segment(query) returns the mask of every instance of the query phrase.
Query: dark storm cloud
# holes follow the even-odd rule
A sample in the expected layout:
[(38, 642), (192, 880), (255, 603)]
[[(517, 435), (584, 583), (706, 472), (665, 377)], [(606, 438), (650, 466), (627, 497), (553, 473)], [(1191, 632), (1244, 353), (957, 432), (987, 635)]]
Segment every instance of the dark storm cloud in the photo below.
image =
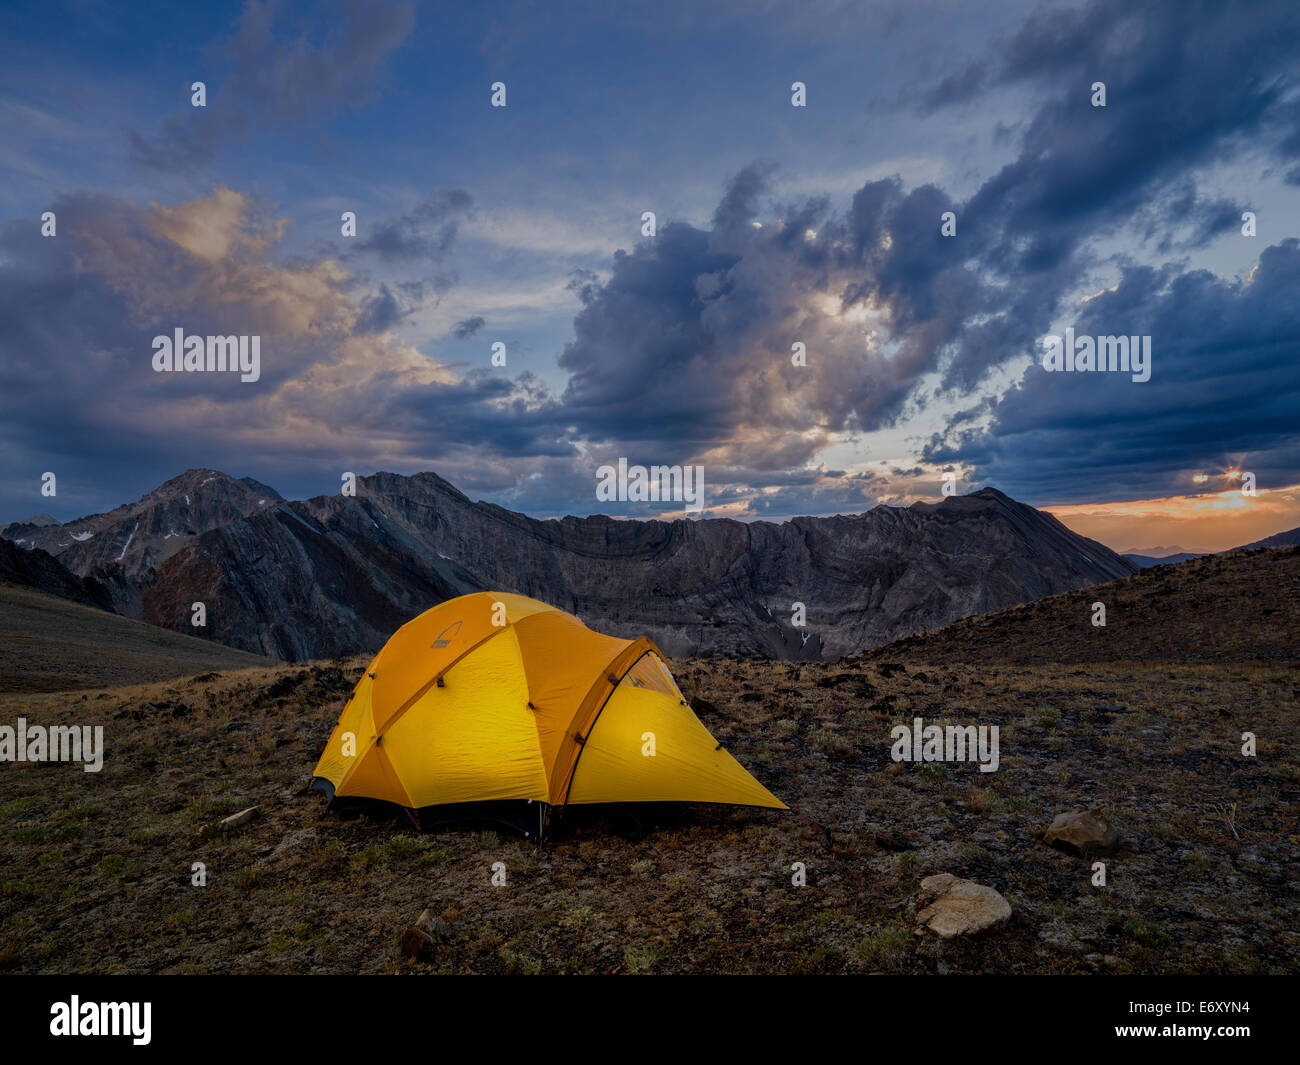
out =
[[(1157, 253), (1194, 250), (1239, 227), (1250, 193), (1241, 202), (1201, 196), (1191, 176), (1195, 168), (1258, 149), (1282, 159), (1300, 127), (1296, 106), (1283, 100), (1297, 88), (1296, 40), (1300, 38), (1300, 7), (1290, 3), (1253, 6), (1249, 13), (1219, 3), (1160, 3), (1141, 6), (1105, 0), (1072, 11), (1035, 14), (991, 60), (937, 86), (925, 101), (930, 109), (976, 100), (975, 90), (1033, 82), (1050, 93), (1026, 126), (1018, 158), (989, 180), (959, 212), (988, 276), (1003, 275), (1024, 292), (1001, 321), (966, 333), (947, 379), (967, 383), (1044, 333), (1048, 314), (1093, 265), (1089, 242), (1136, 223)], [(1243, 288), (1200, 271), (1128, 271), (1119, 289), (1091, 302), (1078, 319), (1103, 335), (1149, 333), (1155, 338), (1158, 376), (1144, 386), (1116, 380), (1077, 381), (1032, 370), (1023, 387), (1004, 397), (986, 431), (954, 421), (943, 441), (926, 452), (930, 460), (971, 460), (985, 475), (1022, 492), (1067, 494), (1082, 465), (1090, 471), (1090, 497), (1118, 493), (1125, 497), (1187, 489), (1174, 471), (1190, 452), (1230, 463), (1230, 452), (1255, 452), (1273, 475), (1293, 482), (1300, 471), (1295, 436), (1294, 318), (1281, 279), (1293, 279), (1289, 243), (1265, 251), (1253, 284)], [(1107, 107), (1093, 109), (1089, 100), (1093, 80), (1106, 83)], [(1253, 370), (1242, 362), (1245, 352), (1266, 350), (1275, 359)], [(1223, 375), (1209, 391), (1195, 391), (1216, 375)]]
[[(867, 427), (908, 385), (894, 381), (885, 357), (870, 347), (859, 323), (838, 316), (845, 269), (828, 236), (818, 236), (806, 227), (829, 220), (823, 200), (793, 206), (779, 223), (750, 226), (751, 206), (736, 210), (735, 182), (725, 196), (721, 215), (734, 224), (717, 250), (711, 241), (715, 233), (674, 221), (662, 226), (656, 238), (615, 256), (611, 276), (604, 284), (584, 283), (579, 292), (584, 306), (574, 321), (574, 340), (564, 348), (559, 364), (572, 375), (561, 401), (580, 433), (596, 441), (618, 440), (679, 455), (709, 452), (725, 463), (741, 453), (756, 471), (802, 464), (839, 429)], [(792, 343), (806, 345), (807, 366), (792, 366)]]
[[(1295, 118), (1278, 111), (1295, 78), (1295, 41), (1300, 32), (1300, 8), (1288, 2), (1254, 6), (1248, 16), (1231, 5), (1164, 1), (1135, 8), (1122, 0), (1101, 0), (1075, 10), (1035, 14), (982, 68), (981, 83), (989, 87), (1033, 85), (1049, 95), (1027, 124), (1018, 158), (986, 183), (964, 209), (980, 238), (991, 244), (989, 258), (1014, 271), (1067, 255), (1093, 227), (1114, 227), (1166, 180), (1184, 175), (1191, 166), (1229, 157), (1282, 120), (1283, 128), (1295, 126)], [(1095, 109), (1090, 102), (1093, 81), (1105, 82), (1108, 106)], [(980, 99), (967, 89), (961, 100), (978, 109)], [(942, 94), (930, 106), (959, 102)]]
[(458, 340), (466, 340), (477, 334), (482, 327), (486, 324), (486, 320), (479, 315), (459, 321), (452, 330), (452, 335)]
[(358, 331), (365, 333), (377, 333), (391, 328), (398, 324), (407, 312), (403, 311), (396, 296), (387, 284), (381, 284), (378, 293), (364, 298), (362, 302), (362, 314), (358, 322)]
[[(734, 406), (716, 389), (713, 337), (702, 319), (706, 301), (697, 294), (697, 279), (714, 279), (737, 261), (733, 256), (709, 252), (708, 234), (683, 223), (664, 225), (653, 244), (644, 244), (632, 252), (616, 252), (611, 280), (601, 287), (588, 286), (583, 292), (583, 307), (574, 322), (575, 338), (560, 355), (560, 365), (572, 375), (564, 396), (565, 405), (588, 433), (605, 439), (625, 433), (635, 439), (686, 434), (686, 441), (713, 440), (726, 434)], [(676, 402), (665, 406), (666, 391), (676, 392)], [(666, 384), (674, 377), (682, 388)]]
[[(744, 169), (724, 190), (710, 231), (675, 222), (662, 227), (657, 238), (616, 256), (611, 275), (603, 285), (586, 278), (578, 289), (583, 305), (560, 363), (572, 376), (562, 400), (582, 431), (594, 438), (671, 442), (701, 452), (719, 449), (724, 460), (743, 450), (755, 470), (803, 465), (837, 433), (870, 430), (894, 424), (925, 374), (945, 367), (949, 380), (972, 384), (992, 365), (1033, 341), (1063, 282), (1053, 269), (1017, 287), (990, 283), (970, 247), (940, 235), (940, 215), (958, 206), (933, 184), (905, 191), (897, 178), (868, 183), (856, 193), (847, 214), (838, 215), (824, 196), (791, 203), (763, 203), (770, 166)], [(807, 366), (791, 365), (791, 344), (806, 345)]]
[[(999, 282), (997, 265), (988, 262), (978, 235), (973, 233), (969, 212), (934, 185), (923, 185), (903, 194), (901, 182), (895, 178), (869, 183), (855, 194), (848, 216), (848, 229), (859, 273), (842, 294), (847, 306), (874, 299), (888, 306), (890, 330), (900, 338), (901, 348), (890, 364), (909, 384), (925, 373), (942, 370), (945, 387), (973, 388), (990, 368), (1036, 336), (1060, 290), (1074, 274), (1048, 266), (1020, 274), (1014, 287)], [(908, 389), (898, 388), (885, 410), (893, 417), (908, 397)], [(956, 215), (957, 236), (944, 237), (940, 221), (947, 211)]]
[(720, 202), (713, 215), (712, 244), (716, 250), (724, 250), (730, 242), (748, 235), (744, 232), (756, 220), (762, 206), (761, 197), (766, 192), (768, 179), (775, 169), (773, 164), (753, 163), (741, 170), (728, 185)]
[[(379, 221), (365, 238), (350, 245), (342, 258), (353, 266), (364, 259), (379, 264), (390, 272), (403, 268), (418, 274), (444, 263), (452, 252), (460, 223), (471, 208), (472, 198), (461, 189), (438, 190), (408, 213)], [(363, 314), (357, 328), (362, 332), (375, 333), (394, 328), (421, 308), (436, 303), (456, 282), (455, 271), (442, 271), (432, 275), (401, 281), (380, 281), (374, 288), (368, 273), (358, 271), (349, 279), (351, 287), (365, 291), (360, 297)]]
[(472, 206), (472, 196), (460, 189), (438, 190), (408, 213), (379, 223), (371, 233), (356, 244), (356, 252), (372, 254), (385, 263), (404, 264), (442, 261), (450, 251), (457, 235), (459, 224)]
[(383, 62), (406, 40), (414, 24), (413, 6), (373, 0), (342, 0), (318, 5), (309, 15), (291, 25), (277, 22), (276, 4), (247, 0), (242, 10), (235, 35), (208, 48), (211, 62), (202, 65), (219, 73), (206, 82), (207, 107), (193, 108), (188, 99), (167, 119), (158, 135), (146, 136), (132, 130), (128, 135), (135, 160), (156, 170), (187, 172), (211, 162), (220, 144), (256, 125), (267, 127), (316, 120), (340, 108), (364, 104), (375, 96)]
[(973, 463), (979, 480), (996, 474), (1007, 490), (1043, 498), (1082, 478), (1093, 498), (1122, 499), (1191, 491), (1190, 471), (1241, 468), (1256, 473), (1261, 488), (1293, 484), (1300, 464), (1300, 307), (1300, 240), (1292, 238), (1263, 250), (1255, 274), (1247, 281), (1225, 280), (1201, 269), (1184, 273), (1143, 267), (1127, 270), (1118, 286), (1085, 304), (1075, 322), (1076, 331), (1093, 335), (1135, 334), (1152, 336), (1152, 379), (1140, 384), (1119, 373), (1048, 373), (1035, 364), (1019, 386), (992, 405), (990, 426), (951, 427), (947, 438), (933, 440), (923, 456), (931, 462), (958, 461)]

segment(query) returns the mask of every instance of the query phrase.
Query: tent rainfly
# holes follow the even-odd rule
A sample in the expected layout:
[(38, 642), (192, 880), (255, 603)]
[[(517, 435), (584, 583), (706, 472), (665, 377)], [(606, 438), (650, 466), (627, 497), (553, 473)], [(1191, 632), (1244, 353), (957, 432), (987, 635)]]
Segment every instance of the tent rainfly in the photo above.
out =
[(658, 648), (648, 638), (620, 639), (591, 631), (576, 617), (534, 599), (507, 593), (481, 592), (454, 598), (427, 611), (397, 630), (367, 668), (346, 705), (315, 770), (314, 788), (324, 792), (334, 808), (395, 803), (425, 824), (465, 821), (501, 822), (531, 838), (541, 838), (551, 810), (577, 804), (652, 802), (712, 803), (787, 809), (716, 742), (683, 698)]

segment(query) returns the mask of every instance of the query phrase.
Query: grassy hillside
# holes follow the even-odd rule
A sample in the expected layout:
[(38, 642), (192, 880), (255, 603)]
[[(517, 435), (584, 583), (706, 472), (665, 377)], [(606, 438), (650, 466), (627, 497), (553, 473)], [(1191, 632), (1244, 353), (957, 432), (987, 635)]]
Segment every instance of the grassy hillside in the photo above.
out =
[(0, 695), (29, 692), (78, 690), (113, 685), (144, 683), (206, 672), (268, 666), (271, 660), (198, 638), (175, 633), (25, 587), (0, 582)]
[[(1079, 663), (1136, 661), (1293, 662), (1300, 658), (1300, 546), (1212, 556), (1144, 570), (1132, 577), (954, 623), (950, 626), (864, 653), (865, 661), (895, 657), (946, 658), (960, 662)], [(1094, 602), (1106, 605), (1106, 626), (1097, 628), (1091, 621)]]
[[(419, 836), (408, 822), (322, 815), (322, 798), (303, 789), (363, 661), (355, 659), (60, 696), (33, 693), (6, 701), (31, 721), (105, 724), (107, 757), (98, 775), (67, 766), (0, 766), (0, 966), (11, 972), (635, 972), (717, 971), (957, 973), (1300, 972), (1298, 847), (1300, 675), (1294, 656), (1260, 661), (1261, 612), (1285, 619), (1294, 557), (1273, 553), (1240, 559), (1195, 581), (1141, 575), (1108, 591), (1130, 628), (1109, 662), (1079, 664), (1070, 626), (1092, 628), (1067, 597), (1048, 603), (1034, 626), (1015, 610), (991, 617), (974, 642), (956, 625), (914, 647), (833, 665), (711, 660), (674, 663), (683, 687), (712, 733), (796, 812), (684, 808), (659, 821), (570, 817), (544, 849), (490, 832), (452, 830)], [(1009, 924), (982, 937), (947, 941), (913, 933), (920, 879), (947, 871), (1000, 890), (1015, 911)], [(889, 729), (910, 719), (999, 726), (1001, 769), (985, 775), (973, 764), (891, 762)], [(1107, 816), (1125, 840), (1107, 862), (1108, 886), (1093, 887), (1091, 861), (1044, 846), (1040, 838), (1056, 813), (1083, 807)], [(404, 958), (398, 939), (426, 906), (447, 921), (449, 941), (427, 962)], [(1013, 651), (1038, 635), (1050, 663), (965, 661), (985, 646)], [(213, 833), (217, 819), (256, 803), (260, 815), (239, 833)], [(1155, 657), (1180, 645), (1206, 654), (1204, 662)], [(789, 865), (806, 862), (808, 886), (792, 887)], [(208, 886), (190, 886), (192, 863), (205, 862)], [(1242, 732), (1257, 734), (1258, 756), (1240, 754)], [(1237, 600), (1241, 581), (1256, 590), (1253, 611)], [(507, 885), (491, 886), (493, 862), (506, 863)]]

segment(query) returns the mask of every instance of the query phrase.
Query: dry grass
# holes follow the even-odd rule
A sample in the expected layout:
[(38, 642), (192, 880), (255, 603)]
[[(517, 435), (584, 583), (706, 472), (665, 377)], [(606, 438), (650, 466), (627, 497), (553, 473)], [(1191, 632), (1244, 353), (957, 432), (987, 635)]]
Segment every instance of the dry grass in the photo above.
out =
[(179, 634), (27, 588), (0, 582), (0, 694), (82, 690), (165, 680), (210, 671), (274, 666), (274, 661), (193, 636)]

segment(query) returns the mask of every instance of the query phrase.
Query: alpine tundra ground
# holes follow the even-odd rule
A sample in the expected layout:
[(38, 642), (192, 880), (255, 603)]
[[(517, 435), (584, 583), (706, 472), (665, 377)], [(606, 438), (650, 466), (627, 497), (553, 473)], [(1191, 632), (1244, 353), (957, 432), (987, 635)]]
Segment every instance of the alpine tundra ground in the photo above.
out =
[[(106, 757), (98, 775), (74, 765), (0, 764), (0, 966), (10, 972), (508, 972), (1279, 973), (1300, 971), (1300, 759), (1299, 550), (1287, 549), (1195, 561), (978, 619), (835, 665), (685, 659), (672, 663), (680, 683), (711, 732), (794, 813), (685, 807), (664, 818), (567, 818), (543, 847), (485, 830), (418, 834), (408, 821), (326, 816), (321, 797), (306, 791), (314, 764), (364, 661), (355, 659), (195, 676), (146, 686), (5, 696), (3, 723), (104, 724)], [(914, 932), (920, 879), (946, 871), (999, 890), (1014, 909), (1010, 922), (981, 936), (946, 940)], [(999, 727), (1001, 767), (892, 761), (890, 728), (914, 720)], [(1102, 888), (1093, 885), (1092, 860), (1053, 849), (1040, 840), (1055, 814), (1082, 808), (1104, 816), (1123, 836)], [(409, 960), (398, 947), (403, 933), (426, 907), (442, 918), (446, 940), (428, 960)], [(220, 818), (256, 804), (259, 816), (233, 834), (213, 831)], [(1094, 600), (1111, 603), (1104, 635), (1089, 625)], [(792, 885), (792, 863), (806, 864), (807, 886)], [(1241, 754), (1245, 732), (1256, 735), (1257, 755)], [(195, 862), (205, 865), (207, 886), (193, 886)], [(496, 862), (505, 863), (506, 884), (491, 884)]]

